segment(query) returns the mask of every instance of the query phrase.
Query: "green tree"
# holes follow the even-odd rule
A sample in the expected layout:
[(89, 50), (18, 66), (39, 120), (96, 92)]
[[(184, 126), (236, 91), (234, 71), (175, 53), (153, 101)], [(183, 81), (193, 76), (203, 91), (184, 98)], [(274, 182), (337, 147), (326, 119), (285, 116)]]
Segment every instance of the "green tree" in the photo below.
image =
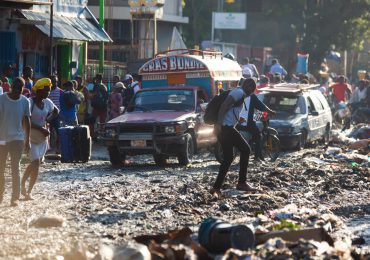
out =
[(199, 44), (202, 40), (211, 39), (211, 31), (212, 13), (214, 6), (212, 5), (217, 2), (214, 0), (201, 0), (203, 1), (195, 0), (184, 0), (184, 16), (189, 17), (189, 25), (184, 28), (184, 36), (187, 46), (194, 46), (195, 44)]
[(312, 67), (317, 68), (326, 53), (333, 48), (340, 51), (347, 50), (361, 50), (365, 39), (369, 39), (370, 35), (370, 16), (369, 12), (370, 8), (370, 0), (287, 0), (283, 1), (265, 0), (266, 4), (265, 15), (271, 19), (279, 20), (283, 22), (288, 22), (293, 27), (300, 44), (300, 50), (310, 54), (310, 58)]

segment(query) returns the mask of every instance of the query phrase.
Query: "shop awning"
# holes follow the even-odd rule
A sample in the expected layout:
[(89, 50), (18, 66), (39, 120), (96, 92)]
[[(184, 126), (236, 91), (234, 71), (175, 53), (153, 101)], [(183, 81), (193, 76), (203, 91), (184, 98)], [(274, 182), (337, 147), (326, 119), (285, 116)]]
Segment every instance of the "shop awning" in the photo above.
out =
[[(53, 19), (53, 37), (61, 39), (73, 40), (93, 42), (108, 42), (112, 41), (108, 34), (97, 25), (94, 21), (92, 22), (83, 17), (71, 17), (63, 16), (58, 14), (54, 14)], [(26, 10), (21, 10), (21, 12), (27, 20), (38, 21), (45, 21), (45, 24), (41, 25), (34, 25), (39, 29), (48, 36), (50, 36), (50, 14), (46, 13), (35, 12)]]

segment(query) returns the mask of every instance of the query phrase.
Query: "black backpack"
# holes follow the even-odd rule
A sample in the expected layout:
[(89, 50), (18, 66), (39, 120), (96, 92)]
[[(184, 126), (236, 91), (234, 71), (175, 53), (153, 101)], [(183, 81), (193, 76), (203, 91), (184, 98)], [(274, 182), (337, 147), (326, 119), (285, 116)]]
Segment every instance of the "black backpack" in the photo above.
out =
[(67, 91), (65, 92), (64, 92), (62, 97), (63, 97), (64, 106), (68, 109), (70, 109), (74, 106), (76, 105), (76, 94), (72, 91)]
[(96, 88), (96, 95), (91, 101), (91, 105), (94, 109), (101, 110), (107, 109), (108, 99), (108, 94), (105, 89), (105, 87), (101, 85), (97, 85)]
[(133, 84), (134, 83), (130, 84), (131, 85), (127, 87), (123, 93), (123, 97), (125, 105), (128, 106), (130, 103), (135, 94), (134, 87), (138, 84), (133, 85)]
[[(204, 116), (204, 123), (212, 125), (216, 124), (218, 118), (218, 114), (222, 104), (224, 102), (231, 91), (232, 90), (227, 90), (216, 96), (210, 101), (206, 108)], [(235, 101), (234, 107), (237, 107), (243, 104), (245, 98), (245, 94), (242, 99), (236, 102)]]
[(212, 98), (212, 99), (207, 106), (205, 111), (204, 118), (204, 122), (207, 124), (212, 124), (210, 125), (216, 124), (218, 117), (219, 110), (222, 104), (226, 99), (230, 92), (230, 90), (227, 90), (216, 96)]

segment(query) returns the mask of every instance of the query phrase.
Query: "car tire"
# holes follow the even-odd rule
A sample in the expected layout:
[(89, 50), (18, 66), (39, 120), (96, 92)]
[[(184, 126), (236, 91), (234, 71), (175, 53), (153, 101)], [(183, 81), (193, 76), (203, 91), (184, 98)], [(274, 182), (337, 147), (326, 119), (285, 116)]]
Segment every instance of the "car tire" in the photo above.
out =
[(330, 131), (330, 127), (328, 124), (325, 129), (325, 132), (323, 137), (322, 138), (322, 143), (326, 145), (329, 144), (331, 135), (330, 136), (331, 129)]
[(181, 151), (178, 155), (178, 160), (179, 164), (185, 166), (191, 163), (194, 153), (194, 143), (191, 134), (187, 133), (185, 136), (185, 144), (181, 147)]
[(165, 155), (159, 154), (154, 154), (153, 157), (156, 165), (160, 167), (162, 167), (166, 165), (167, 163), (167, 157)]
[(120, 152), (117, 146), (109, 146), (108, 149), (109, 156), (111, 164), (114, 166), (124, 166), (125, 156), (126, 158), (125, 154), (121, 153)]
[(301, 134), (298, 144), (296, 148), (298, 151), (305, 148), (307, 144), (307, 132), (306, 130), (302, 130), (301, 133)]

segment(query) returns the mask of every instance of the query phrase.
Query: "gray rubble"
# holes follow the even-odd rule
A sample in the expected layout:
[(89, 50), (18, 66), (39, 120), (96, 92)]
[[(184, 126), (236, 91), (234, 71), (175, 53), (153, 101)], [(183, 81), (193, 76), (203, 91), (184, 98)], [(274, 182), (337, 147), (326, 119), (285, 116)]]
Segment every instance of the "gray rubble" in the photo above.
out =
[[(156, 167), (150, 155), (131, 158), (128, 166), (124, 168), (113, 168), (107, 160), (107, 156), (103, 147), (95, 146), (93, 159), (87, 164), (62, 164), (56, 161), (47, 161), (43, 164), (39, 180), (35, 187), (34, 201), (21, 201), (18, 208), (9, 207), (10, 176), (7, 175), (7, 192), (0, 213), (0, 226), (2, 241), (0, 257), (4, 259), (22, 258), (27, 259), (54, 259), (58, 256), (68, 260), (68, 255), (76, 255), (83, 259), (92, 259), (98, 255), (103, 244), (120, 249), (135, 237), (150, 234), (165, 234), (170, 230), (178, 230), (189, 226), (195, 240), (198, 228), (203, 219), (211, 216), (232, 222), (245, 223), (253, 223), (257, 232), (266, 232), (279, 229), (318, 227), (329, 227), (329, 233), (338, 244), (334, 246), (304, 240), (293, 243), (284, 242), (275, 239), (258, 246), (258, 251), (247, 252), (250, 256), (264, 258), (273, 258), (278, 255), (293, 257), (299, 253), (312, 251), (320, 257), (338, 254), (338, 248), (342, 248), (343, 256), (349, 252), (365, 255), (369, 253), (370, 240), (368, 223), (361, 223), (362, 219), (369, 219), (370, 177), (368, 148), (361, 150), (352, 150), (348, 148), (348, 143), (340, 142), (327, 147), (317, 146), (297, 152), (288, 152), (281, 156), (276, 162), (257, 165), (251, 160), (249, 172), (249, 181), (264, 193), (245, 193), (234, 190), (237, 179), (238, 166), (234, 162), (223, 189), (223, 197), (219, 200), (215, 200), (208, 191), (216, 176), (219, 164), (214, 160), (213, 155), (206, 151), (202, 152), (190, 167), (179, 167), (174, 160), (164, 168)], [(38, 228), (31, 224), (46, 216), (57, 216), (60, 221), (48, 228)], [(195, 255), (187, 246), (178, 245), (176, 250)], [(357, 225), (363, 225), (361, 230), (356, 229)]]

